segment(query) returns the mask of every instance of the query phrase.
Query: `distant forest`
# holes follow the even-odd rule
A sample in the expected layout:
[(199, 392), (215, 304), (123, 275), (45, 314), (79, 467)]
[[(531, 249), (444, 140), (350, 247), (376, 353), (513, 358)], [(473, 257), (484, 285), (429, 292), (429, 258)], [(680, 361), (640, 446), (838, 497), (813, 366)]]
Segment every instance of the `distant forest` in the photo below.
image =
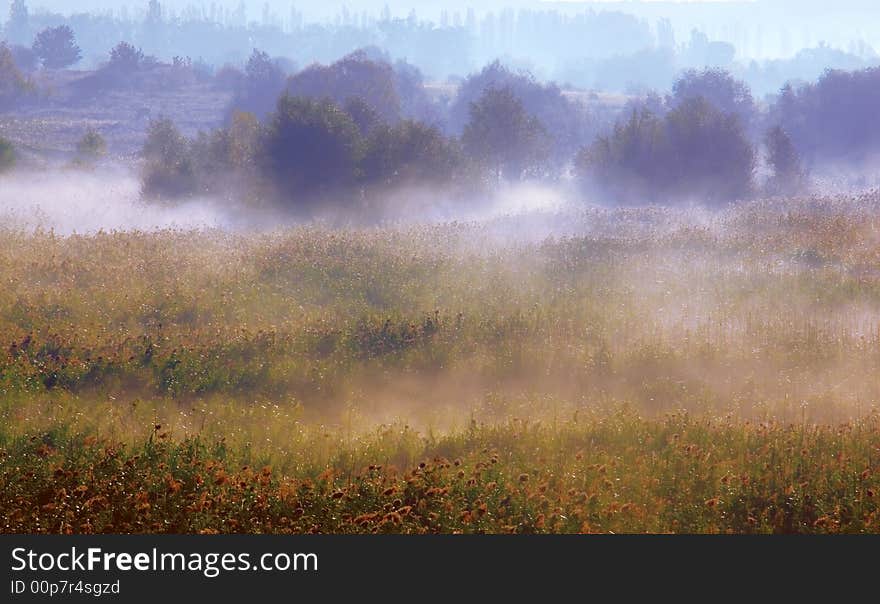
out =
[[(788, 81), (817, 79), (827, 67), (852, 70), (876, 65), (880, 60), (872, 47), (855, 36), (844, 50), (818, 42), (786, 58), (761, 61), (744, 60), (747, 54), (728, 41), (714, 40), (698, 28), (678, 37), (670, 20), (641, 18), (621, 11), (589, 9), (575, 13), (552, 10), (506, 10), (478, 15), (473, 11), (444, 11), (438, 20), (425, 20), (414, 11), (401, 18), (386, 10), (377, 14), (344, 10), (331, 22), (309, 22), (294, 8), (282, 16), (265, 5), (260, 19), (249, 17), (242, 2), (234, 10), (211, 1), (173, 12), (157, 0), (143, 1), (143, 9), (135, 13), (124, 7), (108, 13), (62, 15), (29, 8), (26, 0), (12, 0), (3, 35), (10, 45), (29, 48), (38, 32), (65, 24), (74, 32), (82, 53), (75, 67), (88, 69), (100, 65), (114, 43), (124, 40), (167, 62), (177, 55), (214, 69), (243, 64), (255, 47), (304, 67), (313, 62), (329, 63), (365, 46), (382, 47), (392, 58), (409, 61), (433, 81), (458, 80), (496, 58), (570, 87), (637, 94), (650, 89), (668, 90), (681, 70), (708, 67), (724, 68), (746, 82), (758, 96), (775, 92)], [(733, 37), (761, 48), (760, 33), (750, 38), (745, 33)], [(779, 32), (783, 40), (790, 40), (786, 31)]]
[[(167, 91), (194, 85), (232, 99), (212, 130), (186, 134), (167, 116), (151, 115), (139, 163), (145, 196), (174, 199), (205, 195), (270, 200), (300, 213), (342, 202), (368, 208), (387, 199), (389, 190), (431, 189), (465, 200), (500, 183), (525, 181), (572, 185), (598, 198), (621, 204), (700, 202), (715, 205), (766, 195), (798, 194), (810, 189), (811, 175), (833, 166), (868, 167), (880, 151), (880, 66), (824, 70), (815, 80), (788, 80), (773, 94), (760, 98), (737, 70), (724, 68), (735, 52), (694, 32), (689, 45), (666, 47), (688, 67), (676, 66), (669, 85), (632, 91), (615, 104), (589, 92), (539, 77), (524, 67), (495, 59), (443, 85), (433, 80), (419, 60), (398, 59), (394, 44), (415, 44), (421, 34), (445, 52), (425, 53), (424, 61), (457, 63), (455, 52), (467, 52), (471, 25), (429, 26), (416, 20), (358, 18), (334, 27), (299, 24), (294, 32), (271, 23), (235, 25), (234, 14), (166, 17), (159, 2), (150, 1), (146, 21), (80, 15), (65, 19), (30, 13), (23, 0), (14, 0), (6, 30), (10, 40), (0, 46), (0, 112), (55, 103), (36, 74), (65, 72), (82, 65), (90, 52), (103, 52), (91, 71), (78, 75), (76, 94), (93, 101), (111, 92), (158, 86)], [(579, 21), (558, 21), (558, 27), (631, 30), (635, 37), (609, 36), (608, 47), (656, 43), (652, 32), (640, 22), (618, 13), (589, 13)], [(318, 63), (294, 49), (308, 39), (330, 56), (358, 39), (335, 36), (340, 32), (383, 32), (383, 47), (367, 35), (358, 50)], [(90, 128), (77, 146), (75, 163), (85, 166), (100, 160), (107, 147), (100, 132)], [(252, 48), (245, 60), (214, 65), (189, 52), (210, 49), (215, 38), (217, 48)], [(15, 150), (8, 141), (0, 141), (0, 168), (14, 165)], [(463, 35), (461, 46), (443, 36)], [(105, 50), (87, 50), (99, 38)], [(621, 65), (618, 76), (633, 72)], [(175, 50), (167, 60), (161, 49)]]

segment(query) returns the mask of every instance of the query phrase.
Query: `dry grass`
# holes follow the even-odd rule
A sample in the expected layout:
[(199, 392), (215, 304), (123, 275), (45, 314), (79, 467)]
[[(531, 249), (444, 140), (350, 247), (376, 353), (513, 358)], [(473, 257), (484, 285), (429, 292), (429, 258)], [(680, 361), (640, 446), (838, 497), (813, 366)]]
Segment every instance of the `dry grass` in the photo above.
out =
[(875, 472), (880, 472), (877, 403), (880, 398), (880, 214), (876, 195), (855, 199), (802, 199), (753, 203), (719, 214), (670, 210), (621, 210), (466, 224), (337, 231), (305, 226), (269, 234), (205, 232), (104, 233), (70, 237), (6, 231), (0, 241), (0, 415), (2, 518), (7, 531), (533, 531), (878, 531)]

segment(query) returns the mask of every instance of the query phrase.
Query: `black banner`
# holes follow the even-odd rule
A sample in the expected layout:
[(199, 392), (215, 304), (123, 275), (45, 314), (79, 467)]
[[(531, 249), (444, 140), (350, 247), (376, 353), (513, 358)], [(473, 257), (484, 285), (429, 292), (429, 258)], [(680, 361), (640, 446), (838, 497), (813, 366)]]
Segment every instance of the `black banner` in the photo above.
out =
[(98, 601), (128, 602), (187, 601), (225, 602), (262, 601), (270, 594), (322, 597), (349, 595), (389, 595), (405, 588), (436, 597), (461, 595), (463, 590), (484, 589), (498, 594), (611, 586), (622, 596), (645, 590), (655, 594), (697, 581), (716, 581), (727, 590), (746, 587), (743, 581), (780, 579), (792, 572), (805, 579), (828, 578), (836, 568), (851, 576), (872, 577), (875, 565), (871, 553), (880, 542), (876, 537), (784, 537), (486, 536), (96, 536), (45, 537), (0, 535), (3, 558), (3, 602)]

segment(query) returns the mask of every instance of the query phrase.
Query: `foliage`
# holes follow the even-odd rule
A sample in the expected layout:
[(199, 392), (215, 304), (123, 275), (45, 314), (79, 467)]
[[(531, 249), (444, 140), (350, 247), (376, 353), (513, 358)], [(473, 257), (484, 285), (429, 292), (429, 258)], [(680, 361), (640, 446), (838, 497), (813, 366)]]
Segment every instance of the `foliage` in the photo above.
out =
[(677, 107), (689, 101), (699, 98), (703, 98), (722, 113), (736, 115), (742, 125), (748, 129), (756, 118), (757, 114), (757, 109), (750, 90), (747, 84), (734, 78), (729, 72), (716, 68), (709, 68), (701, 71), (691, 69), (686, 71), (674, 82), (672, 94), (668, 101), (670, 107)]
[(254, 49), (245, 67), (243, 75), (234, 82), (231, 73), (222, 74), (221, 79), (233, 81), (235, 93), (231, 105), (232, 113), (239, 112), (245, 112), (254, 114), (259, 118), (264, 118), (273, 110), (276, 100), (283, 91), (285, 74), (275, 61), (271, 59), (267, 53)]
[(230, 126), (225, 129), (217, 129), (210, 133), (201, 132), (192, 143), (190, 153), (199, 184), (198, 190), (226, 196), (234, 192), (247, 192), (248, 187), (253, 186), (257, 176), (256, 172), (258, 155), (261, 151), (262, 129), (256, 117), (251, 113), (236, 112), (232, 117)]
[(857, 71), (828, 70), (816, 83), (806, 83), (799, 86), (786, 86), (782, 91), (773, 112), (779, 124), (791, 138), (799, 152), (811, 162), (819, 160), (834, 161), (859, 161), (867, 159), (877, 151), (880, 138), (880, 122), (874, 109), (880, 101), (880, 68), (876, 67)]
[(191, 195), (197, 191), (197, 178), (188, 140), (183, 136), (170, 119), (162, 118), (151, 121), (142, 152), (144, 160), (142, 190), (145, 195), (160, 197), (179, 197)]
[(580, 153), (577, 162), (577, 171), (581, 178), (603, 190), (621, 202), (666, 202), (693, 199), (712, 204), (748, 198), (751, 192), (755, 167), (755, 153), (736, 115), (722, 113), (701, 96), (681, 102), (661, 118), (647, 111), (633, 111), (628, 121), (617, 123), (611, 135), (601, 138)]
[(385, 124), (380, 115), (375, 109), (361, 97), (352, 97), (347, 100), (343, 106), (344, 110), (354, 122), (362, 136), (366, 136), (377, 127)]
[(107, 145), (105, 139), (98, 131), (93, 128), (89, 128), (84, 134), (82, 138), (77, 142), (75, 162), (82, 165), (92, 165), (105, 156), (107, 151)]
[(799, 155), (790, 137), (781, 127), (775, 126), (768, 130), (763, 141), (767, 151), (767, 160), (773, 172), (767, 188), (771, 193), (780, 194), (795, 194), (803, 190), (807, 183), (807, 176)]
[(0, 138), (0, 172), (6, 172), (14, 166), (16, 159), (15, 150), (13, 144), (8, 140), (4, 138)]
[(396, 87), (394, 70), (387, 62), (372, 59), (364, 49), (351, 54), (328, 66), (314, 65), (289, 78), (286, 89), (290, 95), (315, 99), (331, 99), (341, 106), (353, 98), (359, 98), (377, 113), (383, 121), (393, 122), (399, 119), (401, 114), (401, 103)]
[(527, 113), (522, 103), (509, 88), (495, 89), (490, 87), (471, 107), (471, 117), (462, 136), (463, 150), (474, 160), (489, 167), (495, 176), (515, 181), (531, 176), (539, 176), (547, 171), (551, 142), (545, 130), (538, 120)]
[(380, 126), (372, 130), (367, 140), (361, 167), (363, 178), (369, 183), (379, 183), (386, 186), (399, 186), (404, 184), (425, 183), (434, 183), (440, 185), (449, 185), (454, 179), (460, 160), (458, 149), (437, 129), (418, 122), (406, 120), (394, 126)]
[(461, 85), (450, 109), (449, 120), (451, 131), (456, 134), (463, 133), (471, 117), (471, 107), (493, 89), (507, 89), (520, 102), (527, 113), (536, 118), (554, 143), (550, 149), (559, 160), (566, 161), (587, 141), (590, 129), (586, 109), (566, 98), (555, 84), (541, 85), (529, 72), (513, 72), (497, 61), (465, 80)]
[(76, 45), (73, 30), (67, 25), (48, 28), (38, 33), (33, 45), (33, 50), (42, 63), (44, 67), (51, 69), (59, 69), (68, 67), (77, 63), (82, 57), (81, 49)]
[(293, 205), (305, 203), (313, 196), (329, 192), (334, 189), (348, 186), (356, 180), (360, 149), (360, 139), (357, 127), (350, 117), (329, 100), (319, 101), (285, 95), (279, 99), (276, 112), (270, 117), (266, 130), (264, 147), (262, 154), (263, 169), (285, 198)]
[(112, 48), (109, 57), (109, 61), (107, 65), (107, 69), (120, 75), (135, 72), (143, 67), (145, 60), (145, 56), (142, 50), (125, 41), (122, 41)]

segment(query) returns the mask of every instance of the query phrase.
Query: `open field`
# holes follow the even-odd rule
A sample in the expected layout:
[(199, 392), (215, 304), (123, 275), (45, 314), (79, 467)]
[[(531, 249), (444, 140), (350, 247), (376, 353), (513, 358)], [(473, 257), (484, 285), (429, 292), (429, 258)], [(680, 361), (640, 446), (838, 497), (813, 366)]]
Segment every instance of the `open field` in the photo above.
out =
[(96, 84), (97, 72), (80, 71), (49, 71), (40, 74), (35, 83), (41, 92), (38, 100), (20, 107), (13, 113), (0, 113), (0, 136), (14, 142), (22, 158), (42, 164), (69, 159), (82, 135), (89, 127), (98, 130), (106, 140), (111, 157), (136, 158), (141, 150), (149, 120), (164, 117), (172, 118), (185, 133), (191, 136), (200, 131), (208, 131), (221, 125), (232, 95), (208, 83), (181, 78), (172, 68), (162, 67), (133, 77), (126, 87), (104, 87)]
[(547, 213), (470, 223), (335, 230), (314, 226), (264, 231), (120, 231), (68, 236), (6, 228), (0, 244), (0, 415), (0, 521), (5, 532), (536, 532), (879, 532), (880, 471), (880, 198), (873, 194), (857, 198), (809, 198), (747, 203), (726, 211), (651, 209)]

